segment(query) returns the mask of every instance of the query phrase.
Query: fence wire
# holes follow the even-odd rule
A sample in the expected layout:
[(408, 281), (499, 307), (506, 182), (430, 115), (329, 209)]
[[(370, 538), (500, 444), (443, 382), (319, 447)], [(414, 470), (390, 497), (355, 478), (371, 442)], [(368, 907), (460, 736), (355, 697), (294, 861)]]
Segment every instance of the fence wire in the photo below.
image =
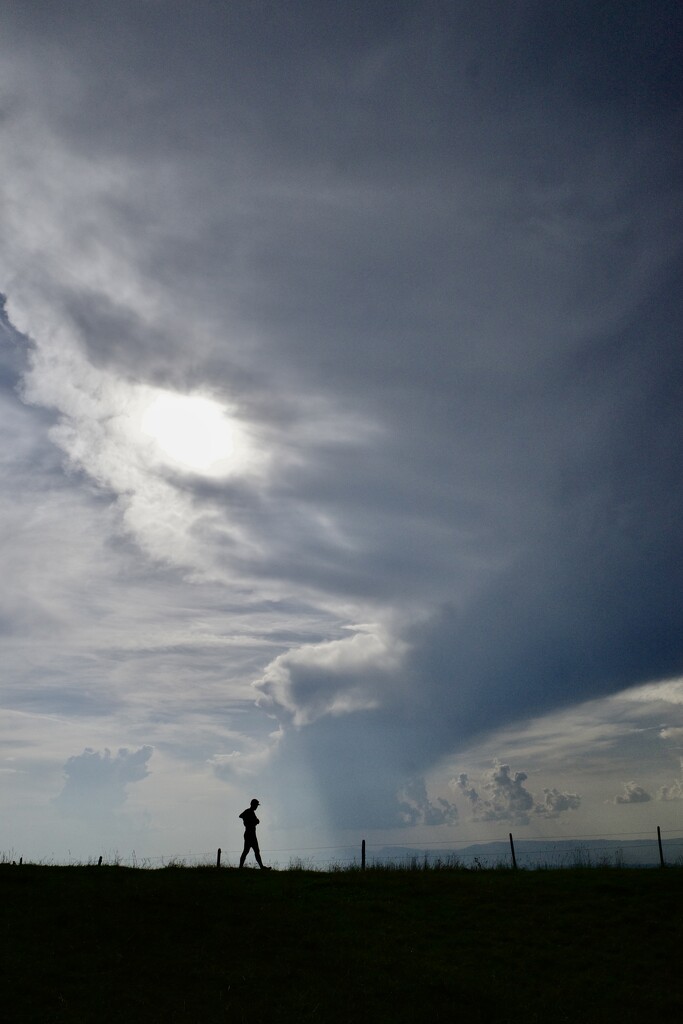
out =
[[(650, 830), (605, 833), (583, 833), (552, 838), (534, 835), (514, 838), (514, 848), (518, 865), (527, 867), (564, 866), (568, 864), (589, 864), (594, 861), (635, 866), (660, 863), (658, 834)], [(511, 862), (511, 833), (497, 839), (480, 837), (458, 840), (418, 841), (405, 846), (399, 843), (362, 841), (369, 854), (367, 861), (371, 866), (390, 865), (394, 866), (422, 859), (425, 864), (495, 866)], [(137, 855), (135, 851), (126, 857), (112, 852), (91, 858), (84, 863), (114, 864), (143, 868), (214, 865), (218, 862), (227, 867), (231, 858), (238, 859), (242, 849), (217, 849), (209, 851), (189, 851), (155, 855)], [(359, 864), (361, 860), (361, 838), (356, 844), (314, 845), (297, 847), (289, 846), (263, 849), (270, 858), (285, 855), (289, 857), (290, 865), (310, 867), (314, 871)], [(660, 829), (662, 844), (661, 849), (668, 864), (683, 864), (683, 835), (680, 829)], [(14, 854), (0, 856), (0, 861), (17, 863), (24, 860)]]

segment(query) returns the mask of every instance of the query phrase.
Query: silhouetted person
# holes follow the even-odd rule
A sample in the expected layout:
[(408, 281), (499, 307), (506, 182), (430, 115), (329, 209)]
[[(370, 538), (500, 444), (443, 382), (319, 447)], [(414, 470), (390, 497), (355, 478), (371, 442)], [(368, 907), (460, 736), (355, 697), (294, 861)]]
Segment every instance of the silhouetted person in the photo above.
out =
[(244, 838), (244, 848), (240, 858), (239, 868), (242, 868), (246, 858), (250, 849), (253, 849), (257, 862), (262, 869), (271, 870), (262, 863), (258, 841), (256, 835), (256, 826), (260, 823), (255, 811), (259, 804), (258, 799), (252, 799), (249, 808), (245, 809), (239, 816), (243, 821), (245, 827)]

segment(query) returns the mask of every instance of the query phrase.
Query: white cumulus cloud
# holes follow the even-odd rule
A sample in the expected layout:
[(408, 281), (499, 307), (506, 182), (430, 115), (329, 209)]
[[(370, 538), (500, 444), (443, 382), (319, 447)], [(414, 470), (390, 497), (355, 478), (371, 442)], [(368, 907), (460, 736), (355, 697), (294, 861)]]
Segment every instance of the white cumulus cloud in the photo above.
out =
[(81, 817), (102, 817), (119, 810), (125, 804), (127, 787), (146, 778), (149, 774), (148, 764), (153, 752), (153, 747), (145, 745), (134, 751), (123, 747), (113, 756), (108, 747), (102, 752), (87, 747), (81, 754), (70, 757), (64, 767), (65, 782), (63, 790), (55, 800), (55, 804), (65, 813)]
[(524, 771), (518, 771), (513, 774), (510, 766), (495, 760), (492, 768), (483, 774), (477, 790), (466, 773), (462, 773), (450, 783), (451, 788), (465, 797), (470, 805), (472, 821), (507, 821), (520, 825), (529, 825), (532, 813), (547, 818), (556, 818), (564, 812), (578, 809), (581, 803), (580, 794), (562, 792), (555, 788), (544, 788), (542, 799), (537, 800), (525, 786), (528, 776)]
[(549, 789), (544, 787), (542, 803), (537, 803), (534, 812), (547, 818), (557, 818), (562, 812), (579, 809), (581, 802), (581, 798), (578, 794), (566, 792), (560, 792), (556, 787)]
[(634, 781), (629, 781), (624, 784), (624, 792), (615, 796), (615, 803), (620, 804), (633, 804), (649, 802), (652, 798), (651, 794)]
[(404, 824), (412, 825), (421, 824), (431, 826), (435, 825), (454, 824), (458, 818), (458, 810), (455, 804), (442, 797), (437, 797), (436, 801), (431, 800), (427, 791), (425, 781), (421, 776), (411, 780), (399, 791), (398, 796), (401, 818)]
[(296, 725), (307, 725), (326, 715), (334, 716), (375, 709), (381, 705), (383, 693), (392, 682), (392, 673), (399, 664), (401, 648), (380, 626), (357, 626), (350, 637), (298, 648), (278, 656), (267, 668), (262, 678), (256, 685), (260, 694), (259, 705), (283, 713)]
[(662, 786), (659, 790), (657, 796), (657, 800), (668, 801), (674, 801), (683, 800), (683, 758), (681, 758), (681, 767), (682, 773), (680, 777), (674, 780), (671, 784)]

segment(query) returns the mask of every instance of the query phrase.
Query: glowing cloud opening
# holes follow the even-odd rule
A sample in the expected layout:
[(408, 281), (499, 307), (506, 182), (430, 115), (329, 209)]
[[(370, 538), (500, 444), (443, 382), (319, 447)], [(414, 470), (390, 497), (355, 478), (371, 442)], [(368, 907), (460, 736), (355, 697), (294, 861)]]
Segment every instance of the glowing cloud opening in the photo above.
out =
[(237, 422), (231, 419), (219, 402), (202, 396), (184, 395), (156, 390), (145, 402), (139, 420), (139, 429), (142, 434), (151, 439), (167, 461), (204, 475), (221, 476), (245, 468), (248, 460), (247, 444), (244, 432)]

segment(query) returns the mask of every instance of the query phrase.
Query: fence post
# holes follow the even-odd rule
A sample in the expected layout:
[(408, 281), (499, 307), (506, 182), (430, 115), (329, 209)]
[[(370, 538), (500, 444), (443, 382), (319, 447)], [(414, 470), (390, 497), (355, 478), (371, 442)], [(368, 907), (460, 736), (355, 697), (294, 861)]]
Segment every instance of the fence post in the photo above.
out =
[(665, 868), (665, 862), (664, 858), (663, 851), (660, 826), (657, 826), (657, 834), (659, 851), (660, 863), (660, 867)]
[(217, 868), (220, 868), (221, 862), (221, 848), (218, 848), (217, 852), (216, 865)]
[(98, 859), (98, 867), (102, 865), (102, 862), (103, 858), (101, 854)]
[(513, 869), (517, 869), (517, 865), (514, 845), (512, 833), (509, 833), (509, 839), (511, 851), (512, 859), (512, 865)]
[(366, 865), (366, 841), (367, 840), (363, 839), (361, 849), (361, 868), (364, 872)]

